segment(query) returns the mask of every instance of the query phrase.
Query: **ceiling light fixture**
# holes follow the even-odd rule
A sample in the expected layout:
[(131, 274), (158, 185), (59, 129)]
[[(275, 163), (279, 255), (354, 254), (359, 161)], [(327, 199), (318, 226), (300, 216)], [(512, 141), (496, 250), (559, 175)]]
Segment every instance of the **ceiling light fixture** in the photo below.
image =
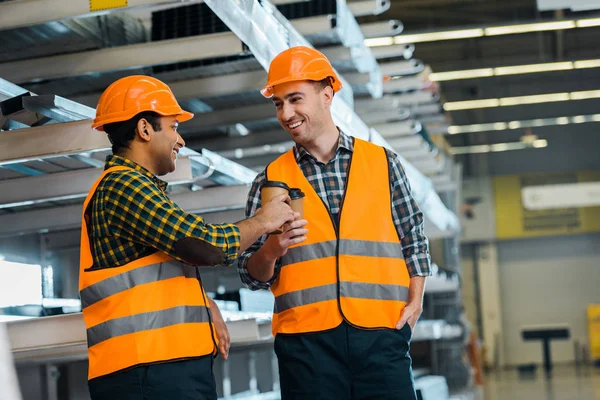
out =
[(591, 60), (586, 60), (562, 62), (533, 64), (512, 66), (505, 66), (493, 68), (486, 68), (466, 70), (439, 72), (430, 74), (428, 78), (432, 81), (439, 82), (456, 80), (473, 79), (500, 76), (516, 75), (533, 73), (561, 71), (579, 69), (600, 68), (600, 59), (593, 59)]
[[(483, 28), (471, 28), (447, 31), (428, 32), (411, 34), (403, 34), (391, 37), (385, 37), (365, 39), (365, 45), (371, 47), (383, 46), (395, 44), (408, 44), (472, 38), (476, 38), (486, 36), (496, 36), (518, 34), (537, 32), (563, 30), (578, 28), (587, 28), (600, 26), (600, 18), (593, 18), (591, 19), (565, 20), (500, 26), (487, 27)], [(393, 42), (383, 40), (379, 41), (375, 39), (393, 39)]]
[(453, 135), (457, 134), (485, 132), (511, 130), (523, 128), (563, 125), (600, 122), (600, 114), (589, 115), (567, 116), (553, 118), (524, 120), (520, 121), (500, 122), (466, 125), (453, 125), (448, 127), (448, 134)]
[(444, 111), (454, 111), (511, 106), (546, 103), (553, 102), (574, 101), (600, 98), (600, 90), (554, 93), (544, 94), (490, 99), (470, 100), (466, 101), (448, 102), (443, 105)]
[(521, 141), (517, 142), (498, 143), (489, 145), (477, 145), (453, 147), (449, 150), (453, 155), (466, 154), (482, 154), (494, 152), (499, 152), (528, 149), (537, 149), (547, 147), (548, 143), (546, 139), (538, 139), (530, 143)]

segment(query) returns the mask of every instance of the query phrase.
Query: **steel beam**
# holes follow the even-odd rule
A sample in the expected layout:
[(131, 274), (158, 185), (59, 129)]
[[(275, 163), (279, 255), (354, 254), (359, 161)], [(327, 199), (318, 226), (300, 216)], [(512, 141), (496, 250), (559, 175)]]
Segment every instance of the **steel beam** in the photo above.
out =
[(383, 76), (400, 76), (413, 75), (423, 71), (424, 65), (422, 61), (414, 59), (409, 60), (393, 62), (380, 63), (380, 69)]
[[(222, 96), (251, 91), (257, 91), (265, 85), (267, 74), (263, 69), (256, 71), (252, 71), (218, 76), (170, 82), (169, 85), (178, 100), (186, 100), (205, 97)], [(82, 95), (72, 96), (71, 99), (84, 104), (96, 106), (101, 93), (93, 93)]]
[[(20, 178), (0, 181), (0, 209), (34, 204), (43, 202), (79, 198), (84, 198), (94, 182), (102, 174), (103, 168), (90, 168), (86, 169), (55, 173), (39, 176)], [(180, 157), (177, 161), (177, 167), (175, 171), (160, 178), (172, 184), (191, 182), (194, 178), (191, 159), (187, 157)]]
[(357, 17), (359, 16), (378, 15), (383, 13), (389, 9), (391, 4), (391, 0), (365, 0), (361, 1), (357, 1), (348, 3), (348, 6), (353, 15)]
[[(81, 223), (82, 205), (72, 205), (52, 207), (0, 215), (0, 237), (39, 232), (45, 230), (54, 231), (78, 228)], [(235, 186), (226, 186), (210, 188), (197, 191), (175, 194), (170, 197), (175, 203), (188, 212), (201, 213), (232, 209), (239, 209), (245, 206), (249, 189), (247, 185), (239, 185)]]
[(219, 152), (220, 155), (227, 158), (239, 160), (245, 158), (252, 157), (256, 157), (266, 155), (280, 155), (291, 149), (294, 145), (294, 141), (284, 141), (286, 142), (281, 142), (264, 145), (260, 146), (240, 148), (233, 150), (227, 150)]
[(90, 51), (31, 59), (16, 61), (0, 64), (0, 76), (10, 81), (19, 83), (40, 80), (74, 76), (102, 72), (127, 69), (151, 65), (155, 65), (238, 54), (243, 52), (241, 41), (232, 32), (214, 34), (172, 39)]
[[(0, 166), (42, 159), (48, 159), (54, 157), (108, 150), (112, 147), (106, 135), (91, 129), (91, 122), (87, 120), (58, 124), (54, 124), (31, 128), (5, 132), (0, 135)], [(215, 182), (225, 185), (244, 183), (250, 182), (254, 176), (253, 172), (212, 153), (200, 154), (188, 148), (183, 148), (179, 155), (191, 157), (192, 169), (197, 175), (202, 175), (209, 170), (213, 171), (208, 178)]]
[(238, 107), (230, 109), (226, 109), (203, 113), (197, 113), (195, 118), (185, 124), (182, 124), (180, 130), (183, 132), (193, 131), (194, 132), (212, 130), (222, 126), (232, 125), (238, 123), (243, 123), (268, 119), (277, 119), (275, 107), (267, 101), (263, 103), (249, 106)]
[[(79, 17), (86, 17), (113, 12), (121, 12), (128, 9), (143, 7), (152, 7), (173, 5), (174, 6), (185, 5), (204, 2), (201, 0), (130, 0), (126, 1), (127, 7), (115, 7), (96, 12), (91, 11), (89, 1), (57, 0), (16, 0), (14, 1), (0, 3), (0, 30), (10, 29)], [(301, 2), (306, 0), (270, 0), (275, 5)]]
[(301, 34), (306, 37), (317, 34), (321, 34), (327, 32), (332, 31), (334, 28), (332, 21), (327, 15), (323, 15), (319, 16), (309, 17), (291, 20), (290, 22), (295, 29)]
[(404, 27), (402, 23), (398, 20), (391, 20), (387, 21), (384, 21), (360, 24), (360, 29), (363, 34), (365, 38), (384, 37), (388, 36), (390, 37), (398, 35), (403, 31)]
[(48, 125), (37, 127), (4, 132), (0, 135), (0, 165), (54, 157), (87, 152), (111, 149), (111, 145), (106, 135), (92, 130), (90, 119), (68, 123)]
[(371, 50), (376, 59), (382, 59), (402, 56), (406, 59), (410, 59), (412, 57), (416, 47), (412, 44), (394, 44), (396, 45), (384, 46), (372, 47)]
[(384, 81), (383, 88), (384, 93), (391, 93), (411, 91), (424, 89), (428, 84), (419, 73), (418, 75), (406, 77)]
[(359, 112), (358, 115), (362, 118), (365, 123), (369, 125), (391, 121), (399, 121), (404, 120), (410, 116), (409, 112), (404, 109), (384, 109), (379, 111)]
[(374, 125), (372, 128), (376, 130), (382, 137), (386, 138), (391, 137), (406, 136), (413, 135), (417, 133), (422, 129), (421, 125), (418, 121), (410, 120), (396, 122)]
[(187, 140), (186, 143), (190, 148), (206, 148), (218, 152), (268, 145), (275, 143), (282, 142), (290, 138), (289, 134), (283, 129), (265, 132), (253, 132), (246, 136), (215, 136), (204, 139), (200, 138)]

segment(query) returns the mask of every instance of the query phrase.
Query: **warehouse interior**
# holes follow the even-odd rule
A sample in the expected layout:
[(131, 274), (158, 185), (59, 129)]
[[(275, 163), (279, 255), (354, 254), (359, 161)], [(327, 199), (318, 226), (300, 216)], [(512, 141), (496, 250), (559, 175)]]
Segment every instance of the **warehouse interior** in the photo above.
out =
[[(180, 153), (176, 171), (166, 176), (169, 197), (186, 211), (201, 215), (209, 224), (244, 220), (249, 187), (257, 173), (295, 144), (279, 124), (272, 102), (260, 95), (270, 62), (280, 51), (299, 44), (314, 47), (326, 55), (344, 82), (331, 111), (340, 130), (399, 153), (415, 199), (424, 214), (433, 270), (426, 284), (423, 313), (413, 332), (411, 352), (417, 397), (425, 400), (600, 399), (600, 110), (600, 2), (589, 0), (90, 0), (0, 0), (0, 400), (87, 400), (87, 348), (78, 289), (82, 203), (93, 182), (99, 177), (111, 146), (106, 136), (90, 128), (101, 92), (116, 79), (132, 75), (151, 75), (168, 84), (182, 106), (196, 117), (178, 128), (187, 145)], [(232, 341), (230, 359), (217, 358), (214, 367), (219, 399), (281, 399), (271, 328), (273, 294), (244, 288), (235, 267), (201, 268), (204, 286), (224, 314)]]

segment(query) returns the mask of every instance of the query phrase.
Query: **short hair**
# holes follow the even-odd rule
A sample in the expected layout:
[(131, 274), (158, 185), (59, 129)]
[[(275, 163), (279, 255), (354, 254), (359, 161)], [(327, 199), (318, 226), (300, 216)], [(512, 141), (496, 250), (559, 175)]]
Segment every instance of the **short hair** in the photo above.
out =
[(145, 111), (137, 114), (132, 118), (126, 121), (112, 123), (104, 125), (104, 130), (107, 134), (112, 145), (112, 152), (116, 155), (122, 154), (123, 151), (129, 147), (135, 136), (137, 125), (140, 119), (146, 119), (155, 131), (159, 131), (162, 129), (160, 121), (160, 115), (151, 111)]
[(319, 92), (328, 86), (333, 88), (332, 79), (334, 78), (328, 77), (327, 78), (317, 81), (311, 81), (313, 84), (318, 93)]

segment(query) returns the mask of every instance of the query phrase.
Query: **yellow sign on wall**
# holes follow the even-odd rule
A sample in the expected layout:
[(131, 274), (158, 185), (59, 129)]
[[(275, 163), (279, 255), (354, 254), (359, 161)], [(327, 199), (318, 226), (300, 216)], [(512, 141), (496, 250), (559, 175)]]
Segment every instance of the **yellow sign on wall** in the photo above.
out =
[(496, 235), (498, 239), (510, 239), (579, 233), (600, 232), (600, 207), (569, 208), (538, 210), (528, 210), (523, 206), (522, 195), (522, 187), (596, 181), (600, 180), (600, 172), (594, 171), (588, 172), (500, 176), (493, 179), (496, 221)]
[(589, 343), (591, 360), (596, 362), (600, 362), (600, 304), (594, 304), (588, 306), (588, 316), (589, 338)]
[(128, 5), (128, 0), (90, 0), (90, 10), (91, 12), (107, 10), (116, 8), (127, 7)]

